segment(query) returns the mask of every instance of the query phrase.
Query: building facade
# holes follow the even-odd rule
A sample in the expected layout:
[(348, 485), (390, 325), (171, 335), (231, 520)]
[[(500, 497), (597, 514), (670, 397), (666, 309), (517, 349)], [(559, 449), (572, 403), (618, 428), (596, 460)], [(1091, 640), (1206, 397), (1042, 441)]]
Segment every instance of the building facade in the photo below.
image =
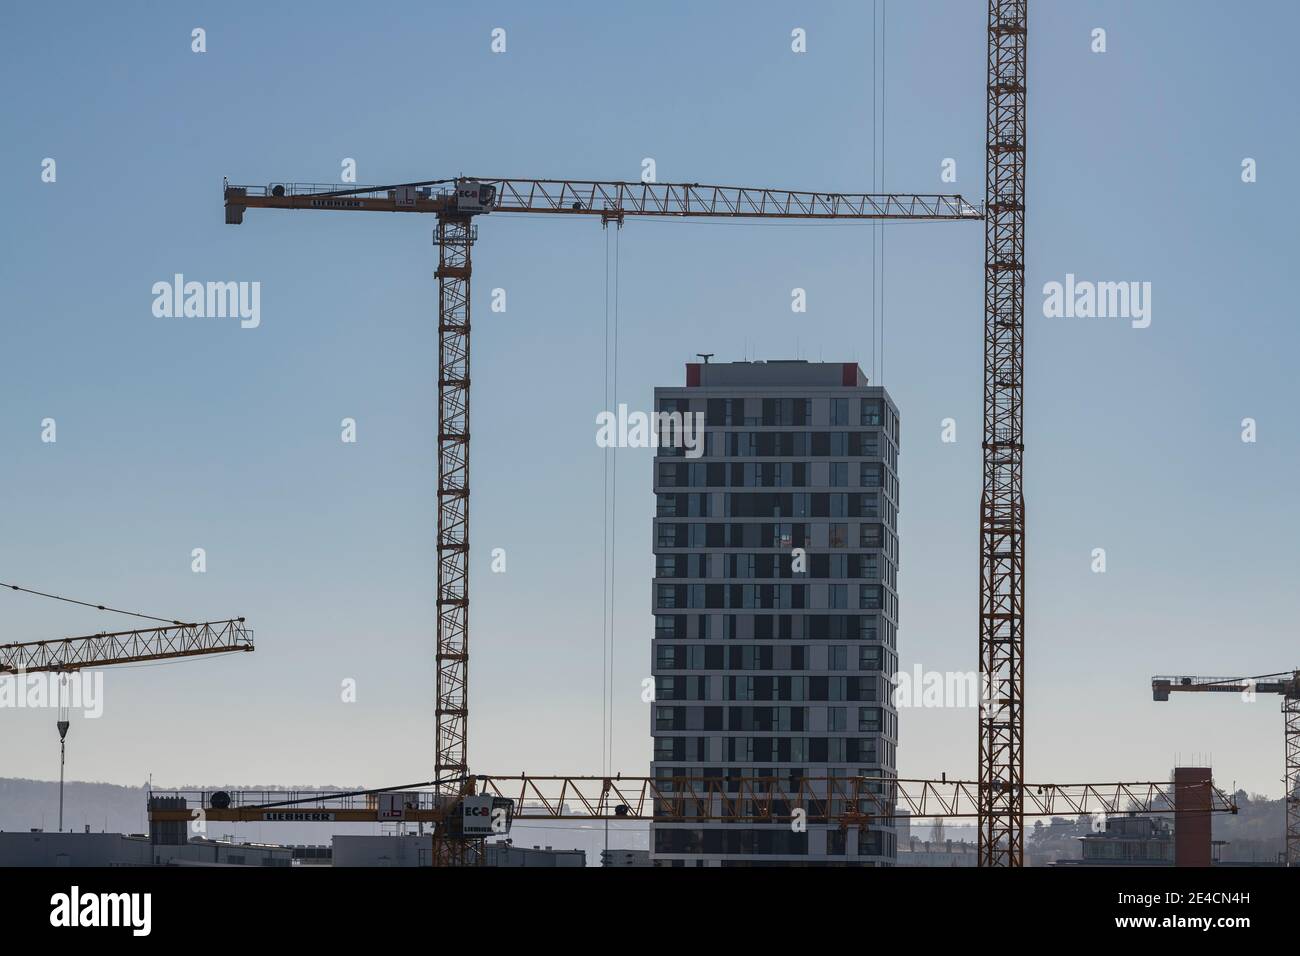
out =
[(1171, 819), (1159, 817), (1133, 815), (1113, 817), (1107, 820), (1105, 826), (1081, 838), (1081, 859), (1060, 861), (1057, 864), (1119, 866), (1127, 865), (1148, 866), (1172, 866), (1174, 862), (1174, 831)]
[[(662, 790), (675, 778), (709, 779), (738, 794), (743, 780), (776, 779), (788, 787), (803, 779), (894, 775), (898, 727), (888, 677), (896, 672), (899, 416), (885, 389), (870, 385), (857, 364), (785, 361), (688, 364), (686, 386), (655, 389), (659, 444), (654, 461), (654, 517), (652, 771)], [(654, 865), (893, 865), (897, 845), (892, 827), (873, 827), (864, 833), (821, 819), (800, 827), (785, 823), (665, 823), (652, 825), (651, 848)], [(702, 442), (692, 432), (691, 423), (702, 424)]]

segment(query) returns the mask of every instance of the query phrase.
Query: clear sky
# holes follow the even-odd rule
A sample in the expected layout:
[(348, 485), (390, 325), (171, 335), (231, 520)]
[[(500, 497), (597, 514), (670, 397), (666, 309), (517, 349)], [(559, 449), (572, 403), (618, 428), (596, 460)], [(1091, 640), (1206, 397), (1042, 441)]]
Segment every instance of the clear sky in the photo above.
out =
[[(0, 348), (0, 580), (172, 617), (246, 616), (258, 635), (256, 654), (108, 672), (104, 717), (73, 723), (68, 777), (128, 783), (396, 784), (432, 776), (436, 303), (430, 217), (250, 211), (242, 227), (223, 225), (220, 182), (335, 181), (350, 157), (363, 184), (466, 175), (635, 179), (650, 156), (661, 180), (864, 192), (882, 177), (888, 189), (983, 196), (985, 3), (887, 2), (883, 171), (873, 169), (871, 3), (522, 3), (329, 5), (27, 3), (0, 14), (3, 342)], [(1030, 26), (1026, 420), (1028, 517), (1027, 776), (1036, 781), (1164, 779), (1177, 758), (1211, 757), (1220, 782), (1279, 795), (1283, 733), (1276, 699), (1149, 699), (1153, 673), (1259, 674), (1297, 665), (1296, 247), (1286, 184), (1300, 147), (1294, 116), (1300, 8), (1288, 3), (1147, 2), (1033, 3)], [(480, 222), (474, 289), (471, 764), (478, 772), (599, 772), (601, 765), (601, 456), (593, 419), (603, 407), (605, 235), (596, 222), (489, 215)], [(983, 251), (978, 223), (888, 226), (883, 380), (902, 410), (900, 665), (959, 671), (976, 667)], [(621, 234), (619, 400), (645, 409), (655, 385), (679, 384), (693, 355), (872, 361), (870, 228), (630, 222)], [(619, 450), (614, 765), (632, 775), (648, 770), (651, 536), (650, 452)], [(976, 774), (976, 719), (973, 710), (904, 710), (899, 771), (909, 777)], [(199, 281), (260, 281), (262, 323), (153, 317), (151, 286), (178, 273)], [(1042, 286), (1065, 278), (1152, 283), (1152, 322), (1043, 317)], [(59, 771), (53, 713), (0, 711), (0, 775), (54, 778)], [(1, 641), (63, 636), (129, 623), (11, 593), (0, 595)], [(506, 548), (507, 573), (490, 574), (490, 549)], [(357, 419), (358, 443), (340, 442), (342, 418)], [(488, 310), (491, 288), (507, 290), (507, 312)], [(794, 287), (807, 289), (808, 313), (790, 312)], [(1240, 441), (1244, 417), (1257, 419), (1258, 442)], [(1258, 182), (1240, 181), (1244, 157), (1257, 160)], [(791, 52), (792, 29), (807, 30), (807, 53)], [(57, 443), (41, 442), (42, 419), (57, 420)], [(940, 420), (952, 417), (958, 441), (941, 443)], [(196, 547), (207, 549), (207, 573), (190, 572)], [(1107, 30), (1107, 52), (1090, 52), (1095, 27)], [(207, 53), (191, 52), (193, 28), (205, 28)], [(943, 159), (956, 160), (957, 182), (940, 182)], [(1106, 549), (1107, 572), (1092, 573), (1093, 548)], [(357, 680), (357, 703), (339, 699), (346, 678)], [(490, 50), (495, 27), (506, 30), (506, 53)], [(57, 181), (42, 182), (43, 159), (56, 160)]]

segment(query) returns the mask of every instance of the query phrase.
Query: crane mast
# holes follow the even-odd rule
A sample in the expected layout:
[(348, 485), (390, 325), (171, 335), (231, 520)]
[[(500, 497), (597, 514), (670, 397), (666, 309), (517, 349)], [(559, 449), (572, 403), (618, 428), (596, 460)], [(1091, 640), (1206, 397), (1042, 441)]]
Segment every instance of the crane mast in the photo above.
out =
[[(477, 230), (468, 214), (440, 213), (436, 231), (440, 256), (436, 273), (439, 286), (439, 327), (437, 538), (437, 599), (435, 780), (468, 775), (467, 743), (468, 689), (468, 595), (470, 404), (470, 304), (471, 248)], [(439, 784), (439, 791), (449, 797), (455, 792), (455, 784)]]
[(979, 630), (979, 656), (983, 698), (979, 721), (980, 753), (978, 861), (981, 866), (1023, 866), (1024, 621), (1025, 519), (1022, 479), (1023, 439), (1024, 213), (1025, 192), (1027, 0), (989, 0), (986, 169), (983, 478), (980, 512), (981, 604)]

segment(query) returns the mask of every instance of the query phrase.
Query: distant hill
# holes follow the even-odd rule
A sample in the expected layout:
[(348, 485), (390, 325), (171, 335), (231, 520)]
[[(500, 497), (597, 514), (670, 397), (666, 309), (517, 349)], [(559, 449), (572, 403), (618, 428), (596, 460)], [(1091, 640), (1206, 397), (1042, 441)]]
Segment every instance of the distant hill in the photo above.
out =
[[(70, 782), (65, 785), (64, 829), (83, 830), (87, 824), (95, 832), (147, 833), (146, 787), (129, 787), (103, 783)], [(21, 831), (37, 828), (53, 830), (58, 828), (58, 782), (15, 778), (0, 778), (0, 831)]]
[(1242, 790), (1234, 796), (1240, 812), (1236, 815), (1216, 814), (1213, 819), (1213, 839), (1230, 841), (1222, 850), (1222, 861), (1227, 862), (1273, 862), (1284, 850), (1285, 809), (1283, 799), (1270, 800), (1258, 795), (1248, 795)]

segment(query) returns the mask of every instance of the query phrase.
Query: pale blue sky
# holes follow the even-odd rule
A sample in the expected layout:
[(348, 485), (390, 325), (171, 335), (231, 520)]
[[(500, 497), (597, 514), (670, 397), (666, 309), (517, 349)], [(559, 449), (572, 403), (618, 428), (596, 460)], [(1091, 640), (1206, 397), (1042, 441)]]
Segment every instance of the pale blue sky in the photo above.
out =
[[(636, 179), (648, 155), (662, 180), (860, 191), (872, 185), (870, 3), (555, 3), (451, 5), (39, 4), (6, 7), (0, 32), (0, 169), (8, 188), (4, 224), (0, 580), (185, 618), (245, 614), (259, 635), (255, 655), (109, 672), (105, 717), (72, 728), (68, 776), (125, 783), (400, 783), (432, 776), (435, 298), (430, 218), (250, 211), (243, 227), (223, 225), (220, 182), (337, 181), (342, 158), (356, 158), (362, 183), (470, 175)], [(1293, 3), (1145, 2), (1035, 3), (1031, 9), (1026, 460), (1029, 530), (1027, 777), (1048, 782), (1164, 778), (1178, 755), (1212, 754), (1219, 781), (1279, 794), (1283, 746), (1276, 700), (1149, 699), (1152, 673), (1259, 673), (1296, 665), (1296, 321), (1294, 228), (1285, 214), (1297, 137)], [(603, 389), (603, 232), (594, 221), (485, 217), (475, 267), (471, 766), (482, 773), (600, 771), (601, 456), (593, 437)], [(885, 379), (902, 412), (900, 665), (963, 671), (976, 665), (982, 229), (970, 223), (889, 226)], [(623, 231), (620, 400), (644, 408), (655, 385), (679, 384), (694, 353), (870, 361), (870, 230), (631, 221)], [(890, 2), (886, 59), (885, 184), (900, 191), (983, 193), (984, 2)], [(620, 450), (615, 764), (628, 774), (647, 772), (650, 718), (638, 692), (650, 665), (650, 453)], [(904, 711), (899, 772), (910, 777), (976, 774), (973, 711)], [(1143, 331), (1116, 320), (1043, 318), (1041, 287), (1070, 271), (1083, 279), (1151, 281), (1154, 321)], [(152, 317), (150, 287), (179, 271), (193, 280), (260, 280), (262, 325)], [(0, 774), (50, 778), (58, 772), (53, 714), (1, 712)], [(4, 641), (100, 630), (118, 622), (1, 594)], [(508, 573), (487, 573), (491, 548), (507, 548)], [(790, 314), (791, 288), (808, 289), (809, 313)], [(487, 310), (490, 288), (508, 290), (508, 313)], [(358, 419), (359, 443), (339, 442), (342, 417)], [(190, 573), (191, 548), (207, 548), (209, 572)], [(42, 418), (58, 419), (58, 444), (40, 443)], [(1244, 416), (1259, 420), (1257, 444), (1238, 440)], [(1088, 51), (1093, 27), (1108, 30), (1108, 53)], [(359, 703), (340, 703), (340, 681), (358, 680)], [(1107, 574), (1089, 572), (1092, 548), (1107, 548)], [(808, 53), (790, 53), (792, 28), (808, 30)], [(957, 419), (958, 443), (939, 442), (942, 418)], [(1259, 182), (1239, 181), (1245, 156), (1259, 160)], [(507, 53), (490, 53), (491, 28), (507, 29)], [(42, 158), (57, 159), (58, 183), (40, 182)], [(957, 159), (958, 182), (938, 181), (943, 158)], [(189, 51), (194, 26), (206, 28), (208, 53)]]

